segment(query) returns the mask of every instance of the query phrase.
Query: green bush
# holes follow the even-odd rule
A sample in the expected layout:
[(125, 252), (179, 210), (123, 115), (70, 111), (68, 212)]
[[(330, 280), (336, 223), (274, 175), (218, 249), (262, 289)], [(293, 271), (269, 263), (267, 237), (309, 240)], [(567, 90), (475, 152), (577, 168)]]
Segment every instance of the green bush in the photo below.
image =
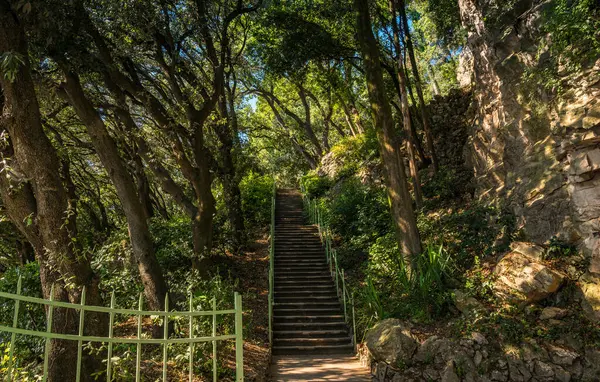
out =
[(271, 205), (273, 193), (273, 187), (274, 179), (268, 175), (261, 175), (254, 172), (250, 172), (244, 177), (240, 183), (240, 188), (242, 199), (242, 206), (245, 220), (248, 225), (258, 225), (265, 226), (270, 223)]
[(305, 175), (301, 179), (301, 185), (303, 186), (305, 195), (312, 199), (324, 196), (331, 186), (331, 182), (328, 177), (320, 176), (314, 171), (310, 171)]

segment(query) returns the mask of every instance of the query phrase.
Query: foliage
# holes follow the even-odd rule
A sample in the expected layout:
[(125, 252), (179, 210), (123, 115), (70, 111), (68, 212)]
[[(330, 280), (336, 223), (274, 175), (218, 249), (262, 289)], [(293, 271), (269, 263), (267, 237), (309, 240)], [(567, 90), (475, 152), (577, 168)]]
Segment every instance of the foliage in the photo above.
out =
[(300, 182), (304, 189), (305, 194), (310, 198), (317, 198), (323, 196), (331, 186), (331, 182), (327, 177), (319, 176), (316, 171), (311, 171), (302, 177)]
[(16, 76), (20, 66), (24, 65), (24, 60), (23, 56), (18, 53), (14, 52), (3, 52), (0, 56), (0, 73), (4, 78), (10, 82), (13, 82), (16, 78)]
[[(20, 275), (22, 284), (21, 294), (30, 297), (42, 298), (42, 293), (39, 275), (39, 265), (34, 262), (22, 266), (8, 269), (0, 278), (0, 291), (7, 293), (16, 293), (17, 282)], [(44, 342), (42, 338), (21, 335), (16, 337), (15, 352), (16, 365), (21, 376), (26, 380), (30, 379), (38, 357), (43, 354)], [(44, 307), (40, 305), (21, 301), (18, 323), (19, 328), (30, 330), (45, 331), (46, 322)], [(7, 326), (12, 326), (15, 306), (14, 300), (0, 299), (0, 324)], [(0, 370), (7, 366), (8, 349), (11, 337), (10, 333), (0, 332), (0, 350), (3, 356), (0, 365)]]
[(273, 186), (274, 178), (268, 175), (260, 175), (254, 172), (250, 172), (240, 181), (240, 188), (242, 200), (242, 205), (244, 216), (247, 226), (255, 225), (266, 226), (270, 223), (271, 203), (273, 195)]
[(473, 172), (464, 167), (446, 167), (442, 166), (437, 173), (434, 174), (433, 177), (423, 184), (422, 189), (424, 196), (429, 199), (427, 202), (429, 206), (433, 202), (446, 201), (460, 197), (466, 194), (474, 192), (474, 186), (472, 182)]
[(465, 206), (452, 208), (445, 210), (419, 214), (417, 221), (422, 240), (426, 243), (444, 243), (446, 249), (452, 256), (454, 262), (460, 269), (468, 269), (474, 262), (476, 257), (482, 258), (492, 253), (507, 249), (515, 229), (516, 223), (513, 215), (498, 207), (477, 203)]

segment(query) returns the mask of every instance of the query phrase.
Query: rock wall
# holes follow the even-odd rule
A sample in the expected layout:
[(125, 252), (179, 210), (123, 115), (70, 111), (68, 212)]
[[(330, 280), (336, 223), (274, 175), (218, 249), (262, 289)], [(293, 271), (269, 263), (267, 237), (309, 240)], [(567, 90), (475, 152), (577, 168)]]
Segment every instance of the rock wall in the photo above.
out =
[(411, 332), (410, 325), (397, 319), (388, 319), (381, 322), (367, 333), (367, 345), (370, 358), (373, 381), (384, 382), (440, 381), (444, 382), (477, 381), (485, 382), (494, 381), (514, 382), (537, 381), (583, 381), (587, 382), (598, 381), (600, 373), (600, 350), (593, 348), (582, 348), (574, 350), (570, 347), (559, 344), (542, 343), (533, 339), (525, 340), (517, 346), (513, 345), (500, 347), (493, 341), (480, 333), (475, 332), (461, 338), (446, 338), (433, 335), (421, 342), (417, 341)]
[(477, 116), (467, 144), (469, 161), (474, 169), (480, 197), (505, 199), (518, 218), (520, 226), (529, 240), (542, 243), (554, 236), (577, 245), (591, 258), (590, 272), (600, 274), (600, 59), (585, 65), (583, 70), (575, 74), (560, 73), (560, 83), (564, 91), (559, 97), (540, 86), (534, 89), (535, 100), (525, 97), (523, 91), (523, 74), (529, 69), (543, 65), (548, 53), (537, 54), (540, 41), (550, 39), (540, 31), (546, 7), (554, 6), (551, 1), (518, 0), (504, 3), (492, 0), (459, 0), (462, 24), (468, 29), (467, 51), (470, 59), (462, 60), (461, 78), (464, 83), (465, 72), (470, 68), (476, 103)]

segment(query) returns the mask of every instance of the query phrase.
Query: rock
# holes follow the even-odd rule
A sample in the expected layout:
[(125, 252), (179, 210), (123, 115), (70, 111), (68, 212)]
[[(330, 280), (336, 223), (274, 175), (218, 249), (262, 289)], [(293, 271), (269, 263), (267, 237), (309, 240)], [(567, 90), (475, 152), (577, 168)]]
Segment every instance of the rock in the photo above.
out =
[(598, 381), (598, 376), (600, 376), (600, 349), (595, 349), (590, 348), (585, 350), (585, 360), (583, 366), (584, 371), (582, 375), (581, 380), (587, 382)]
[(563, 382), (570, 382), (571, 378), (571, 374), (559, 366), (555, 366), (554, 371), (554, 377), (556, 381)]
[(454, 303), (458, 310), (466, 316), (469, 317), (476, 315), (478, 313), (485, 312), (485, 309), (481, 303), (474, 298), (459, 290), (454, 290), (452, 297)]
[(544, 248), (534, 243), (524, 242), (513, 242), (510, 246), (512, 252), (516, 252), (526, 256), (535, 261), (542, 261), (544, 257), (545, 252)]
[(552, 381), (552, 380), (554, 376), (554, 372), (552, 367), (550, 364), (540, 361), (536, 361), (534, 371), (535, 375), (539, 380), (546, 381)]
[(582, 303), (582, 307), (588, 318), (589, 319), (596, 322), (600, 322), (600, 280), (596, 278), (592, 278), (590, 282), (585, 282), (581, 284), (581, 289), (583, 296)]
[(558, 347), (557, 346), (549, 345), (548, 348), (550, 356), (552, 362), (558, 365), (565, 366), (569, 366), (573, 364), (576, 359), (581, 355), (573, 351)]
[(566, 309), (563, 309), (555, 307), (547, 307), (542, 310), (542, 311), (540, 315), (540, 320), (557, 319), (558, 319), (562, 318), (566, 316), (568, 312)]
[(498, 279), (494, 286), (497, 293), (502, 297), (527, 303), (539, 301), (547, 297), (557, 291), (563, 283), (564, 276), (539, 262), (534, 261), (527, 255), (517, 252), (511, 252), (503, 257), (496, 266), (494, 271), (498, 277)]
[(387, 319), (380, 322), (366, 333), (366, 344), (368, 349), (374, 360), (379, 361), (383, 361), (395, 367), (409, 365), (412, 357), (418, 346), (416, 339), (412, 336), (409, 326), (398, 319)]
[(488, 343), (487, 339), (481, 333), (477, 332), (473, 332), (471, 335), (471, 337), (477, 344), (482, 345), (487, 345)]
[(493, 370), (491, 374), (491, 380), (494, 381), (499, 381), (503, 382), (508, 380), (508, 376), (507, 373), (499, 370)]
[(479, 366), (481, 363), (483, 359), (483, 356), (481, 352), (480, 351), (476, 351), (474, 357), (473, 361), (474, 361), (475, 366)]
[(460, 379), (456, 373), (454, 363), (455, 362), (449, 361), (443, 371), (442, 374), (441, 382), (460, 382)]

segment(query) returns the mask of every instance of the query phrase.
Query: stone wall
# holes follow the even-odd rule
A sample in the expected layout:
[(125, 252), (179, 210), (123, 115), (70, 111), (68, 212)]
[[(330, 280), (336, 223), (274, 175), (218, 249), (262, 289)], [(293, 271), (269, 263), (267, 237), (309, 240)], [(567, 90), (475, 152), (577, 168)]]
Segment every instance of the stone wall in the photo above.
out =
[(434, 335), (420, 342), (411, 331), (411, 325), (396, 319), (389, 319), (381, 322), (367, 333), (367, 345), (371, 362), (371, 372), (374, 381), (385, 382), (440, 381), (444, 382), (477, 381), (485, 382), (492, 381), (516, 382), (535, 381), (583, 381), (587, 382), (598, 381), (600, 373), (600, 350), (593, 348), (582, 348), (574, 349), (564, 344), (543, 343), (532, 339), (526, 340), (517, 345), (507, 345), (501, 346), (477, 331), (461, 338), (446, 338)]
[(540, 85), (534, 89), (535, 99), (525, 97), (523, 90), (523, 74), (526, 70), (543, 64), (548, 54), (538, 54), (538, 44), (543, 39), (549, 39), (540, 30), (545, 8), (553, 5), (551, 1), (517, 0), (509, 10), (497, 11), (505, 5), (493, 0), (459, 0), (462, 24), (468, 29), (468, 59), (462, 60), (461, 76), (464, 83), (465, 72), (471, 71), (477, 115), (467, 144), (469, 160), (473, 167), (478, 187), (478, 195), (482, 198), (500, 198), (506, 201), (519, 220), (519, 224), (529, 240), (542, 243), (554, 236), (578, 245), (591, 260), (590, 272), (600, 274), (600, 59), (585, 65), (583, 71), (576, 74), (562, 73), (560, 79), (564, 92), (559, 96)]

